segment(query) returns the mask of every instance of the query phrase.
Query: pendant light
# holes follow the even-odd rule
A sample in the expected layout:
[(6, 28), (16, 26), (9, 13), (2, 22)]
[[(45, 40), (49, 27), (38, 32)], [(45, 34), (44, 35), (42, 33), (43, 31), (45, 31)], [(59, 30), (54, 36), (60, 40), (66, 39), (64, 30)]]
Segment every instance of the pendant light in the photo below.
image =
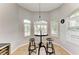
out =
[(41, 18), (40, 11), (41, 13), (40, 8), (40, 2), (39, 5), (39, 21)]
[[(41, 18), (40, 11), (41, 13), (40, 8), (40, 2), (39, 4), (39, 20), (38, 21), (42, 20), (41, 19)], [(40, 35), (42, 35), (41, 23), (40, 26)]]

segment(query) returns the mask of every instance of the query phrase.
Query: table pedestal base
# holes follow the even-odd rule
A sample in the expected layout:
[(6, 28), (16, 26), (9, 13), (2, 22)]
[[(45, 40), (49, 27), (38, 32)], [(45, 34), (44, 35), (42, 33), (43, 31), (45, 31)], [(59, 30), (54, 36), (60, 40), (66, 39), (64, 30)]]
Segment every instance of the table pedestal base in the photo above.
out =
[(39, 44), (38, 51), (38, 55), (40, 54), (40, 50), (43, 46), (45, 49), (45, 53), (46, 51), (46, 49), (43, 43), (44, 42), (40, 42)]

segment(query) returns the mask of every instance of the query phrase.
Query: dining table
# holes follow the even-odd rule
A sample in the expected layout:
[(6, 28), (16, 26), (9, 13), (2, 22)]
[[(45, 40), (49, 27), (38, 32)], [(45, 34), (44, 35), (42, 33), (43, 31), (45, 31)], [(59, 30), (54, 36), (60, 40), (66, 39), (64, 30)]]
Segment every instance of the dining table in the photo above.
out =
[(42, 38), (49, 35), (47, 34), (35, 34), (35, 36), (40, 37), (40, 40), (38, 50), (38, 54), (39, 56), (41, 47), (44, 47), (46, 52), (46, 48), (42, 40), (44, 39)]

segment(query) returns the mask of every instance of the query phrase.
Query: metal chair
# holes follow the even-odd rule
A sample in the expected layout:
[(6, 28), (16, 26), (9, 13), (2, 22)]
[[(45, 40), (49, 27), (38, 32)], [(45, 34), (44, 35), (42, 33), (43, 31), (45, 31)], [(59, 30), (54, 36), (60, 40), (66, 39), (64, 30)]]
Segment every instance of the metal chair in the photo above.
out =
[(55, 56), (55, 52), (54, 47), (52, 41), (52, 39), (51, 38), (47, 38), (46, 49), (46, 55), (50, 55), (54, 54)]
[(36, 53), (36, 46), (35, 39), (33, 38), (31, 38), (29, 42), (29, 48), (28, 46), (29, 55), (33, 54), (31, 53)]

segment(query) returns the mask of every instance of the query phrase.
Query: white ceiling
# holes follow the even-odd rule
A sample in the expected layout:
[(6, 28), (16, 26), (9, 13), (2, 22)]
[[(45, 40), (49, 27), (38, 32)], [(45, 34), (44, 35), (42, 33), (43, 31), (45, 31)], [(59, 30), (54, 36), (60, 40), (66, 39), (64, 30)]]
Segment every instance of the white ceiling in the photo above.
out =
[[(61, 3), (40, 3), (40, 11), (45, 12), (53, 10), (61, 6), (63, 4)], [(38, 12), (39, 10), (39, 3), (20, 3), (17, 5), (19, 5), (24, 8), (34, 12)]]

